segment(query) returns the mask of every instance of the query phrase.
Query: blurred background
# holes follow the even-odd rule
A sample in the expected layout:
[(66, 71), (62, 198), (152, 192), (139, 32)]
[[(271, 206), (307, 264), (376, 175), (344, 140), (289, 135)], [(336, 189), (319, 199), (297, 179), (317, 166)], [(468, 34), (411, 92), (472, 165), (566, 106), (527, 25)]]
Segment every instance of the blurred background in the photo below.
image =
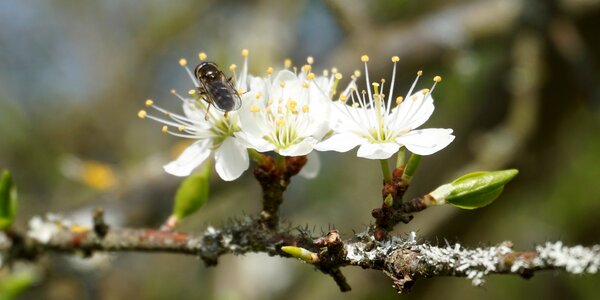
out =
[[(569, 244), (599, 244), (600, 206), (600, 0), (525, 1), (511, 0), (392, 1), (302, 0), (293, 2), (258, 0), (152, 1), (27, 1), (9, 0), (0, 2), (0, 167), (12, 170), (20, 195), (18, 226), (24, 228), (29, 217), (53, 211), (88, 224), (93, 206), (105, 207), (109, 223), (120, 226), (157, 227), (169, 216), (174, 192), (181, 180), (162, 172), (162, 165), (174, 158), (187, 141), (161, 134), (159, 125), (135, 117), (146, 98), (177, 112), (181, 103), (169, 93), (170, 88), (187, 91), (192, 84), (177, 62), (183, 56), (194, 65), (200, 50), (222, 66), (241, 63), (240, 49), (250, 49), (250, 71), (261, 75), (268, 66), (278, 67), (288, 57), (301, 66), (309, 54), (315, 58), (315, 70), (336, 67), (346, 74), (361, 67), (360, 54), (370, 54), (371, 79), (390, 78), (392, 55), (400, 56), (397, 92), (405, 94), (418, 70), (424, 70), (426, 80), (420, 88), (430, 87), (430, 78), (438, 74), (445, 78), (435, 91), (436, 112), (424, 127), (454, 128), (456, 139), (447, 149), (423, 160), (408, 196), (426, 193), (444, 182), (470, 171), (518, 167), (520, 174), (493, 205), (471, 212), (451, 207), (432, 208), (417, 215), (409, 225), (397, 225), (397, 235), (416, 230), (418, 238), (442, 245), (459, 241), (469, 247), (492, 245), (511, 239), (517, 249), (531, 249), (536, 244), (559, 239)], [(177, 255), (132, 253), (95, 256), (92, 260), (74, 259), (56, 255), (46, 257), (35, 267), (36, 283), (19, 295), (22, 299), (396, 299), (390, 280), (380, 272), (351, 268), (342, 269), (354, 291), (341, 295), (332, 279), (292, 259), (271, 258), (265, 255), (223, 256), (217, 268), (207, 268), (197, 258)], [(334, 226), (349, 238), (353, 230), (361, 231), (371, 222), (370, 209), (380, 206), (381, 173), (377, 162), (356, 158), (354, 150), (345, 154), (321, 153), (323, 165), (318, 179), (294, 178), (281, 212), (293, 224), (310, 226), (318, 235)], [(600, 276), (579, 277), (556, 272), (543, 272), (528, 280), (512, 276), (491, 276), (483, 288), (472, 287), (469, 279), (439, 278), (418, 281), (408, 298), (421, 299), (598, 299)], [(248, 171), (238, 181), (224, 182), (214, 176), (209, 203), (198, 213), (184, 221), (181, 230), (200, 232), (209, 224), (222, 225), (230, 218), (260, 211), (260, 188)], [(6, 268), (0, 270), (0, 282), (12, 276)]]

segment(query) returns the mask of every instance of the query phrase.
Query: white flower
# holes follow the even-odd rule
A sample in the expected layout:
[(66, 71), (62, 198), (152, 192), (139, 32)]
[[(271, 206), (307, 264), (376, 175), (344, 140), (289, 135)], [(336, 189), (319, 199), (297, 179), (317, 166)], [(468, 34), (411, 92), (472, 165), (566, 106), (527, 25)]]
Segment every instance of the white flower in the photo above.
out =
[[(333, 112), (333, 134), (327, 139), (316, 145), (315, 149), (322, 151), (331, 151), (346, 152), (360, 145), (357, 156), (372, 159), (388, 159), (403, 146), (412, 152), (421, 155), (430, 155), (444, 148), (453, 141), (452, 129), (445, 129), (433, 128), (414, 130), (429, 119), (434, 110), (433, 100), (431, 94), (437, 82), (442, 81), (438, 75), (434, 79), (434, 84), (432, 88), (419, 91), (411, 95), (422, 73), (420, 70), (405, 100), (401, 97), (397, 97), (395, 101), (392, 101), (398, 56), (393, 57), (394, 67), (388, 96), (383, 94), (385, 80), (380, 83), (372, 83), (375, 91), (371, 90), (367, 65), (369, 58), (365, 54), (361, 59), (365, 64), (365, 76), (367, 84), (367, 91), (358, 92), (355, 86), (340, 96), (340, 101), (332, 102)], [(393, 109), (393, 102), (397, 104)]]
[[(341, 75), (333, 68), (331, 76), (327, 70), (323, 76), (316, 76), (311, 71), (311, 65), (313, 60), (310, 56), (308, 60), (309, 64), (303, 66), (298, 74), (287, 69), (281, 70), (273, 77), (271, 67), (266, 77), (249, 77), (249, 90), (242, 98), (242, 107), (239, 112), (242, 131), (235, 134), (246, 142), (248, 146), (260, 152), (274, 151), (283, 156), (300, 156), (309, 154), (317, 144), (330, 129), (329, 122), (331, 110), (330, 101)], [(286, 67), (290, 65), (288, 60)]]
[[(155, 105), (152, 100), (146, 100), (146, 106), (151, 107), (164, 115), (166, 119), (151, 115), (143, 110), (138, 113), (139, 118), (148, 118), (164, 124), (162, 131), (175, 136), (197, 140), (187, 148), (183, 152), (177, 159), (164, 166), (165, 171), (176, 176), (188, 176), (197, 167), (213, 155), (215, 160), (215, 168), (219, 176), (224, 180), (229, 181), (237, 179), (249, 166), (249, 158), (246, 147), (234, 134), (240, 130), (239, 116), (236, 111), (229, 112), (226, 116), (221, 112), (213, 108), (207, 111), (208, 103), (199, 96), (195, 88), (189, 92), (190, 97), (183, 97), (174, 90), (170, 91), (183, 102), (183, 115), (170, 112)], [(248, 51), (243, 49), (244, 64), (241, 74), (235, 78), (236, 88), (240, 94), (246, 90), (247, 74), (247, 63)], [(184, 67), (197, 88), (199, 84), (189, 68), (185, 59), (181, 59), (179, 63)], [(206, 54), (200, 52), (199, 57), (202, 61), (206, 60)], [(236, 65), (230, 65), (230, 71), (235, 71)]]

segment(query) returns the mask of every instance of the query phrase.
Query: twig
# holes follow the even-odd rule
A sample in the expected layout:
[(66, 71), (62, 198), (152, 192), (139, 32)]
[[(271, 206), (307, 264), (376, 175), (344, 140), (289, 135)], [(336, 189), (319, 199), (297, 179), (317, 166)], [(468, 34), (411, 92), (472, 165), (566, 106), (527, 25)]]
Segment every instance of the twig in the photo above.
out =
[(302, 233), (293, 233), (294, 229), (290, 227), (275, 230), (265, 229), (259, 218), (246, 217), (219, 229), (210, 227), (201, 234), (192, 234), (145, 229), (111, 229), (104, 238), (99, 238), (94, 230), (82, 230), (78, 227), (65, 228), (53, 221), (35, 230), (47, 230), (46, 226), (52, 227), (51, 234), (46, 240), (39, 240), (40, 233), (30, 231), (27, 235), (12, 232), (6, 236), (11, 241), (0, 244), (0, 253), (7, 256), (8, 260), (31, 259), (48, 252), (71, 253), (101, 251), (121, 252), (125, 251), (148, 252), (164, 252), (199, 256), (209, 265), (215, 265), (219, 256), (230, 253), (241, 254), (251, 252), (262, 252), (277, 256), (290, 257), (280, 250), (281, 246), (289, 245), (313, 249), (320, 246), (320, 259), (316, 267), (334, 278), (342, 290), (348, 290), (349, 286), (338, 268), (350, 265), (382, 271), (392, 278), (399, 292), (408, 291), (417, 279), (443, 276), (468, 277), (474, 285), (483, 285), (485, 276), (491, 274), (512, 274), (527, 278), (541, 270), (559, 269), (573, 274), (596, 273), (600, 265), (600, 245), (589, 247), (575, 246), (571, 247), (563, 246), (561, 242), (547, 243), (529, 251), (521, 252), (513, 251), (511, 242), (505, 242), (497, 246), (473, 249), (468, 249), (459, 244), (443, 247), (434, 246), (426, 243), (417, 243), (414, 233), (405, 238), (392, 237), (378, 242), (369, 232), (357, 234), (350, 240), (342, 242), (337, 231), (331, 231), (326, 237), (314, 241)]

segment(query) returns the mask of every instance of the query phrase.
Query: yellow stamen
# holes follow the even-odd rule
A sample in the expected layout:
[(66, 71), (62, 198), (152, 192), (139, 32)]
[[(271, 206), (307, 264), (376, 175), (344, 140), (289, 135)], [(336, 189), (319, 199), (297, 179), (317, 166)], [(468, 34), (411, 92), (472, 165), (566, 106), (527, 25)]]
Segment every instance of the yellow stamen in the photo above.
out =
[(341, 95), (340, 97), (340, 101), (343, 103), (345, 103), (348, 99), (349, 98), (345, 95)]
[(259, 106), (255, 105), (252, 105), (250, 109), (250, 111), (255, 113), (260, 111), (260, 110)]
[(196, 94), (196, 90), (192, 89), (191, 88), (188, 92), (189, 95), (195, 95)]
[(340, 80), (343, 78), (342, 74), (340, 73), (336, 73), (335, 75), (335, 79)]
[(423, 95), (427, 95), (428, 94), (430, 90), (428, 89), (423, 89), (422, 92)]
[(236, 91), (239, 96), (241, 96), (245, 93), (244, 92), (241, 88), (237, 88)]
[(361, 72), (359, 70), (355, 70), (353, 73), (354, 76), (358, 78), (359, 77), (361, 76)]
[(307, 105), (303, 105), (302, 110), (305, 114), (306, 113), (309, 111), (309, 106)]
[(309, 64), (313, 64), (314, 62), (314, 58), (312, 56), (308, 56), (307, 59), (307, 63)]
[(185, 126), (181, 125), (178, 127), (179, 132), (180, 131), (181, 132), (185, 130)]
[(232, 72), (234, 72), (237, 66), (235, 64), (231, 64), (229, 67), (229, 70)]
[(402, 103), (403, 99), (403, 98), (404, 97), (400, 96), (396, 98), (396, 104), (398, 105)]
[(272, 67), (268, 67), (267, 70), (267, 74), (270, 75), (273, 73), (273, 68)]
[(187, 64), (187, 60), (183, 58), (182, 57), (179, 61), (180, 66), (186, 66)]
[(368, 62), (369, 60), (369, 56), (367, 55), (362, 55), (360, 59), (361, 59), (362, 62)]
[(260, 99), (262, 95), (260, 94), (262, 93), (258, 92), (255, 94), (255, 98), (258, 99)]
[(283, 81), (280, 82), (280, 87), (283, 88), (285, 87), (285, 82)]
[(303, 84), (303, 88), (309, 88), (309, 83), (308, 82), (304, 82)]
[(394, 62), (395, 63), (399, 61), (401, 59), (397, 56), (393, 56), (391, 59), (393, 63)]
[(147, 99), (145, 102), (145, 106), (149, 107), (153, 105), (153, 101), (151, 99)]
[(292, 62), (291, 59), (288, 58), (284, 60), (284, 67), (286, 68), (290, 68), (292, 66)]
[(171, 89), (170, 92), (172, 94), (176, 94), (176, 90), (175, 89)]
[(144, 119), (145, 118), (147, 114), (146, 111), (142, 110), (141, 109), (138, 113), (138, 117), (142, 119)]
[(249, 53), (248, 49), (243, 49), (241, 53), (242, 56), (244, 57), (248, 57)]
[(206, 53), (202, 52), (201, 51), (198, 55), (199, 59), (202, 61), (206, 60), (207, 58), (207, 57)]
[(423, 72), (424, 71), (420, 70), (417, 72), (417, 76), (422, 76)]
[(163, 126), (161, 131), (164, 133), (167, 133), (168, 131), (168, 126), (164, 125), (166, 126)]
[(334, 67), (331, 69), (332, 74), (333, 73), (338, 73), (338, 69)]
[(435, 76), (433, 79), (434, 82), (438, 83), (442, 81), (442, 77), (440, 76)]
[(314, 73), (310, 73), (307, 75), (307, 79), (309, 80), (313, 80), (315, 78), (315, 74)]
[(281, 119), (278, 119), (276, 123), (277, 123), (278, 126), (282, 126), (286, 123), (285, 122), (283, 118), (279, 118)]

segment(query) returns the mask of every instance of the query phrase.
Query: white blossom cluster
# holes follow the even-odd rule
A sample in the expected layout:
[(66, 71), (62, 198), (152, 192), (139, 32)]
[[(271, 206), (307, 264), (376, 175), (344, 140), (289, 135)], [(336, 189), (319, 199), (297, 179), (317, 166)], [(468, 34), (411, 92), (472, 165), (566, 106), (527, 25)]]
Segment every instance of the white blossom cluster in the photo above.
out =
[[(216, 173), (225, 181), (236, 180), (249, 166), (248, 150), (260, 152), (274, 152), (282, 156), (295, 156), (310, 155), (312, 150), (346, 152), (358, 146), (357, 156), (370, 159), (388, 159), (403, 147), (421, 156), (432, 154), (446, 147), (454, 138), (451, 129), (415, 129), (427, 121), (434, 110), (432, 91), (442, 78), (436, 75), (432, 89), (415, 90), (421, 71), (405, 97), (396, 95), (394, 91), (397, 57), (391, 58), (394, 65), (389, 90), (385, 85), (386, 80), (371, 83), (367, 66), (368, 56), (364, 55), (361, 59), (364, 63), (366, 88), (359, 90), (356, 82), (361, 73), (355, 71), (346, 87), (337, 93), (338, 84), (343, 77), (335, 68), (323, 71), (321, 76), (313, 72), (313, 58), (309, 57), (306, 64), (300, 68), (292, 67), (291, 61), (287, 59), (281, 71), (268, 68), (265, 76), (255, 76), (248, 73), (248, 50), (242, 50), (244, 62), (240, 73), (235, 74), (236, 66), (232, 64), (229, 69), (234, 73), (234, 86), (241, 98), (242, 104), (240, 110), (224, 113), (208, 107), (209, 105), (198, 91), (200, 84), (187, 65), (187, 60), (181, 58), (180, 63), (190, 76), (194, 88), (185, 96), (172, 91), (182, 102), (183, 114), (173, 113), (158, 106), (151, 100), (146, 100), (146, 106), (156, 111), (159, 115), (154, 115), (142, 110), (137, 114), (141, 118), (148, 118), (163, 124), (162, 132), (195, 140), (177, 159), (164, 167), (166, 172), (178, 176), (187, 176), (197, 167), (208, 159), (214, 156)], [(318, 156), (312, 154), (301, 176), (315, 177), (319, 167)], [(200, 60), (205, 61), (207, 57), (205, 53), (199, 53)]]
[(60, 216), (55, 214), (49, 213), (45, 217), (35, 216), (29, 220), (28, 229), (27, 235), (31, 238), (36, 240), (41, 243), (48, 243), (54, 235), (68, 227), (72, 226), (71, 221), (65, 219)]

